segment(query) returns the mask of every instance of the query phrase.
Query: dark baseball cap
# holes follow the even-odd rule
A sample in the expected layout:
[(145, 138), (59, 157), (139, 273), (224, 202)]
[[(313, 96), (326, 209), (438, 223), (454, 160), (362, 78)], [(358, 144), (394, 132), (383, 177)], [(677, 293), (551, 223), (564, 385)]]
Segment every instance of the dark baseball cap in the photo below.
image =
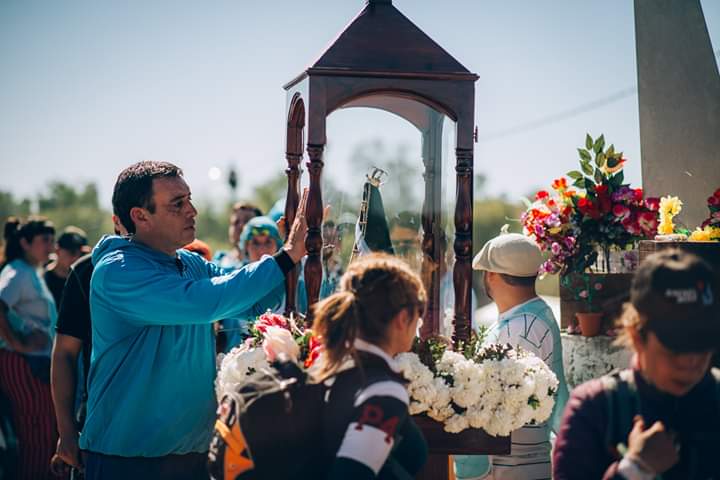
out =
[(62, 234), (58, 238), (57, 243), (58, 247), (67, 250), (74, 252), (88, 250), (88, 241), (85, 231), (77, 227), (69, 226), (64, 229)]
[(646, 328), (654, 333), (665, 347), (676, 352), (698, 352), (716, 350), (720, 344), (720, 308), (718, 304), (718, 282), (716, 274), (708, 263), (693, 254), (675, 249), (655, 253), (647, 257), (637, 270), (632, 282), (631, 293), (631, 301), (636, 310), (647, 319)]

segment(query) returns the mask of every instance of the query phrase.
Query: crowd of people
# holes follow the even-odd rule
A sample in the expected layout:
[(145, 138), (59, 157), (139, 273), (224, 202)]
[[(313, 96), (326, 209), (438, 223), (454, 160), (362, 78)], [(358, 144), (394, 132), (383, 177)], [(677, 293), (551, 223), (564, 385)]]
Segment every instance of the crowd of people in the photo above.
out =
[[(216, 418), (216, 355), (243, 342), (249, 323), (266, 309), (281, 311), (285, 301), (285, 277), (303, 262), (307, 192), (303, 194), (292, 226), (246, 202), (234, 205), (228, 235), (232, 249), (212, 256), (209, 247), (196, 239), (196, 211), (181, 169), (166, 162), (139, 162), (120, 172), (112, 196), (114, 234), (103, 237), (91, 250), (83, 230), (68, 226), (56, 239), (53, 223), (41, 218), (9, 219), (4, 228), (4, 261), (0, 275), (0, 396), (18, 446), (15, 467), (3, 466), (2, 474), (19, 479), (66, 478), (72, 474), (91, 479), (208, 479), (207, 454)], [(457, 479), (648, 479), (652, 478), (691, 479), (720, 478), (720, 468), (712, 457), (720, 432), (720, 374), (710, 366), (720, 338), (717, 274), (704, 260), (674, 249), (648, 257), (635, 274), (628, 304), (621, 320), (622, 340), (634, 354), (628, 369), (588, 382), (569, 392), (564, 377), (559, 326), (547, 304), (536, 294), (535, 285), (542, 256), (534, 242), (519, 234), (502, 234), (486, 243), (473, 259), (473, 268), (482, 272), (486, 293), (497, 304), (499, 316), (486, 341), (515, 344), (545, 360), (560, 381), (552, 417), (542, 425), (528, 425), (512, 433), (510, 454), (500, 456), (454, 455), (452, 473)], [(316, 471), (331, 479), (411, 478), (421, 470), (428, 456), (426, 441), (408, 413), (409, 397), (393, 357), (412, 348), (428, 298), (416, 265), (402, 260), (403, 247), (396, 257), (376, 254), (359, 258), (346, 268), (324, 271), (320, 302), (313, 307), (313, 330), (323, 344), (322, 379), (337, 378), (327, 398), (325, 430), (317, 445), (327, 463)], [(419, 221), (404, 221), (393, 226), (408, 230), (404, 243), (418, 242)], [(305, 299), (302, 276), (298, 284), (298, 300)], [(452, 278), (444, 258), (441, 278)], [(336, 375), (351, 360), (349, 373)]]

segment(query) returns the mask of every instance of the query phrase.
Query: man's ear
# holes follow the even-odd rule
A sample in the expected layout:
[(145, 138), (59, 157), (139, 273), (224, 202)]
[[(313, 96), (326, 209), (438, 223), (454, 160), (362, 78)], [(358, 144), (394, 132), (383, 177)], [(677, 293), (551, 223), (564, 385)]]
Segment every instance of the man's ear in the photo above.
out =
[(130, 217), (135, 226), (136, 233), (140, 229), (141, 225), (143, 226), (147, 224), (150, 220), (150, 218), (147, 210), (143, 208), (139, 207), (133, 207), (130, 211)]
[(403, 308), (393, 319), (393, 326), (397, 329), (403, 331), (407, 328), (409, 324), (412, 320), (407, 308)]

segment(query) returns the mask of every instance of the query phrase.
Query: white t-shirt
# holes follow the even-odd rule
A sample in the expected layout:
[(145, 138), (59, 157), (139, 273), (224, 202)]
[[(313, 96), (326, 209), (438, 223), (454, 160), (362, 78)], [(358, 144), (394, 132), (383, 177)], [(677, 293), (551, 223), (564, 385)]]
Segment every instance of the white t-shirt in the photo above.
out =
[[(488, 479), (497, 480), (522, 480), (551, 478), (550, 452), (552, 447), (549, 441), (551, 428), (545, 423), (540, 425), (527, 425), (511, 433), (511, 454), (506, 456), (491, 456), (492, 472)], [(525, 309), (529, 303), (539, 301), (538, 296), (500, 314), (497, 323), (491, 328), (486, 343), (508, 343), (513, 346), (519, 346), (541, 358), (548, 366), (552, 365), (555, 356), (562, 353), (554, 351), (554, 337), (547, 323)], [(555, 322), (554, 318), (545, 321)]]
[[(56, 308), (53, 297), (39, 271), (23, 260), (17, 258), (5, 266), (0, 273), (0, 299), (9, 308), (8, 317), (11, 328), (19, 333), (26, 334), (36, 329), (46, 332), (51, 339), (53, 335), (56, 317)], [(32, 355), (50, 356), (50, 346), (45, 350), (30, 353)], [(0, 339), (0, 348), (11, 350), (11, 348)]]

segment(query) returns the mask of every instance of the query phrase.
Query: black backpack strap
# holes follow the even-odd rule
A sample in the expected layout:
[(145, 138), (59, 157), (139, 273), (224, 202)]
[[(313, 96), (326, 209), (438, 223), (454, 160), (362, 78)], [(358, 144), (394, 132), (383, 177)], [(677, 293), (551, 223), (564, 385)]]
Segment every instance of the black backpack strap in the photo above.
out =
[(632, 428), (634, 416), (642, 411), (641, 404), (632, 370), (628, 369), (609, 374), (600, 378), (606, 399), (607, 423), (605, 442), (610, 449), (614, 449), (619, 443), (626, 443), (628, 433)]

